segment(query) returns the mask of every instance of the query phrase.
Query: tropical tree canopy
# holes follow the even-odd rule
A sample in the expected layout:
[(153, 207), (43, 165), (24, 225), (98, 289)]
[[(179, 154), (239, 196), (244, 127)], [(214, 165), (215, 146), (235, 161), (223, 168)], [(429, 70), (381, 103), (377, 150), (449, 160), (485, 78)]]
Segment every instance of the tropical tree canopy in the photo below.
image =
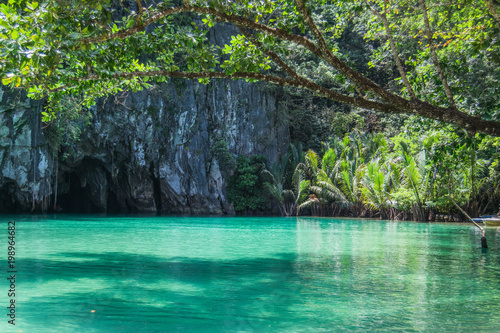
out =
[[(139, 90), (172, 77), (194, 79), (206, 83), (215, 78), (247, 79), (306, 89), (320, 96), (356, 107), (394, 114), (406, 113), (438, 120), (464, 128), (468, 131), (500, 136), (500, 107), (498, 103), (500, 71), (500, 7), (496, 0), (346, 0), (342, 1), (308, 0), (269, 1), (263, 0), (228, 1), (224, 0), (145, 1), (107, 0), (48, 0), (44, 1), (2, 0), (0, 7), (0, 74), (3, 84), (26, 89), (33, 98), (47, 98), (48, 106), (44, 112), (45, 121), (58, 115), (61, 99), (70, 97), (85, 106), (92, 105), (98, 97), (128, 89)], [(369, 66), (359, 64), (348, 52), (339, 48), (337, 42), (348, 27), (364, 35), (365, 50), (371, 50)], [(217, 46), (210, 42), (208, 33), (217, 24), (232, 24), (238, 31), (225, 46)], [(301, 67), (299, 54), (305, 53), (318, 60), (316, 69)]]

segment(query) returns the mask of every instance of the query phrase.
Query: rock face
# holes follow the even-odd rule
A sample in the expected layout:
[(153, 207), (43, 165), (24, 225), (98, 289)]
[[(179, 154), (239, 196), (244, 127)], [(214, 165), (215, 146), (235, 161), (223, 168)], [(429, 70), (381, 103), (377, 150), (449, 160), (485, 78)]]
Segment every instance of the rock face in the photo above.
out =
[[(265, 154), (271, 163), (277, 161), (278, 156), (286, 151), (288, 134), (286, 125), (278, 126), (276, 118), (276, 100), (272, 94), (262, 92), (255, 86), (242, 81), (220, 81), (205, 85), (189, 81), (177, 81), (153, 90), (130, 94), (120, 103), (106, 103), (101, 107), (95, 108), (91, 126), (79, 143), (74, 145), (71, 153), (63, 152), (65, 159), (60, 161), (62, 184), (58, 187), (71, 195), (59, 201), (62, 207), (68, 207), (72, 210), (123, 212), (158, 212), (178, 214), (223, 214), (232, 212), (232, 207), (226, 198), (225, 189), (228, 172), (211, 151), (214, 144), (223, 141), (227, 143), (228, 150), (235, 155)], [(67, 201), (76, 196), (82, 198), (82, 191), (85, 199), (74, 202)]]
[[(264, 154), (272, 164), (286, 151), (289, 140), (288, 127), (279, 114), (275, 94), (263, 90), (257, 85), (241, 81), (214, 81), (207, 85), (185, 80), (173, 80), (149, 90), (127, 94), (119, 98), (110, 98), (91, 110), (93, 114), (90, 125), (85, 128), (78, 142), (68, 143), (59, 153), (53, 153), (41, 130), (41, 103), (24, 98), (13, 107), (14, 94), (0, 90), (0, 173), (0, 212), (48, 210), (56, 203), (63, 212), (104, 212), (117, 213), (128, 212), (182, 214), (230, 214), (235, 212), (226, 197), (225, 187), (231, 170), (213, 152), (214, 145), (226, 145), (228, 151), (234, 155)], [(219, 44), (232, 35), (227, 30), (222, 34), (213, 33), (212, 39)]]
[(54, 159), (49, 150), (41, 128), (41, 103), (27, 98), (25, 93), (18, 91), (5, 91), (0, 88), (0, 212), (15, 212), (37, 210), (44, 210), (48, 208), (52, 191), (51, 181)]

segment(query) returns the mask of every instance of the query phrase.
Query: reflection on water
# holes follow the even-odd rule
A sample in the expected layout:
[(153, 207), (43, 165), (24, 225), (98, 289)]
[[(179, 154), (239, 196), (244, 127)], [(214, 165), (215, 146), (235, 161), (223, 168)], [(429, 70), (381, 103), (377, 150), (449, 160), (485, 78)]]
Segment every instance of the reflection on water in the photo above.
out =
[[(490, 249), (483, 251), (480, 246), (480, 234), (470, 225), (402, 223), (369, 220), (312, 218), (122, 218), (77, 216), (17, 218), (17, 247), (18, 283), (16, 328), (9, 327), (5, 319), (0, 322), (0, 332), (180, 332), (323, 331), (433, 331), (437, 332), (496, 331), (500, 324), (500, 286), (500, 235), (495, 228), (486, 230)], [(6, 263), (6, 251), (0, 251), (0, 260)], [(2, 218), (0, 228), (6, 228), (8, 218)], [(6, 282), (0, 282), (0, 290), (7, 290)], [(7, 297), (0, 297), (0, 302), (7, 303)]]

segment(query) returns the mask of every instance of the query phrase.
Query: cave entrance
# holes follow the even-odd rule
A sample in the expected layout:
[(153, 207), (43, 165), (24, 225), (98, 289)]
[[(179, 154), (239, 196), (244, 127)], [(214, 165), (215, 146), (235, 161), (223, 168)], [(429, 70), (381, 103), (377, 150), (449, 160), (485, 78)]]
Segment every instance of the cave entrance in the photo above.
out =
[(23, 208), (15, 198), (13, 194), (16, 190), (16, 184), (12, 181), (8, 181), (0, 186), (0, 213), (17, 213), (21, 212)]
[(120, 204), (114, 191), (108, 190), (107, 197), (107, 213), (114, 214), (124, 213), (128, 213), (128, 210), (124, 209), (123, 205), (120, 205)]
[(58, 195), (58, 205), (60, 206), (61, 212), (68, 213), (103, 213), (104, 211), (95, 205), (89, 197), (88, 193), (85, 188), (81, 186), (80, 180), (76, 172), (72, 172), (66, 175), (66, 181), (69, 187), (68, 192), (64, 194)]

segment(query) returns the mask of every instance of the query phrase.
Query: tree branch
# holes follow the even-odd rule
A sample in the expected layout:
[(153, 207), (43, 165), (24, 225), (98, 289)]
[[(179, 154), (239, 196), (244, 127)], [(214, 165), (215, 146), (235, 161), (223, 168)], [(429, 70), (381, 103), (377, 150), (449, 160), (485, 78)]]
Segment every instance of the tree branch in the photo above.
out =
[[(325, 88), (319, 85), (308, 79), (301, 76), (294, 70), (289, 66), (274, 52), (266, 48), (262, 43), (252, 36), (252, 35), (246, 28), (242, 27), (238, 27), (241, 32), (254, 44), (262, 49), (264, 53), (265, 53), (280, 67), (292, 78), (303, 83), (312, 87), (314, 86), (316, 91), (320, 90)], [(355, 88), (358, 94), (362, 99), (367, 99), (363, 95), (358, 86), (354, 85)]]
[(389, 103), (399, 106), (403, 106), (407, 101), (406, 99), (391, 93), (363, 75), (349, 67), (348, 65), (337, 57), (330, 51), (322, 34), (308, 13), (303, 0), (294, 0), (305, 21), (318, 41), (319, 45), (320, 53), (317, 53), (309, 49), (314, 53), (338, 70), (353, 82), (359, 84), (362, 88), (373, 92)]
[[(257, 73), (239, 72), (230, 75), (220, 72), (179, 72), (163, 71), (148, 71), (126, 72), (114, 74), (108, 77), (110, 79), (130, 79), (136, 77), (167, 77), (193, 79), (215, 78), (216, 79), (246, 79), (264, 81), (276, 84), (282, 86), (289, 86), (306, 89), (333, 100), (346, 104), (375, 110), (388, 113), (402, 113), (407, 112), (399, 109), (389, 104), (367, 100), (363, 98), (356, 98), (348, 96), (332, 91), (304, 78), (300, 77), (292, 79), (288, 79), (276, 76)], [(94, 74), (85, 77), (73, 78), (69, 80), (78, 81), (101, 81), (102, 79), (99, 75)]]
[(143, 26), (140, 24), (141, 18), (142, 20), (143, 11), (143, 7), (140, 0), (135, 0), (137, 4), (138, 8), (138, 13), (134, 27), (142, 28), (141, 27)]
[(370, 8), (373, 13), (381, 19), (384, 25), (385, 31), (394, 57), (396, 62), (397, 67), (402, 79), (404, 84), (412, 99), (416, 99), (416, 96), (410, 84), (405, 72), (394, 41), (387, 18), (386, 11), (382, 14), (377, 11), (369, 2), (368, 0), (365, 0), (365, 2)]
[(493, 3), (491, 0), (485, 0), (485, 2), (487, 6), (495, 20), (498, 28), (500, 31), (500, 16), (497, 12)]
[(304, 78), (300, 76), (295, 71), (289, 66), (274, 52), (264, 47), (264, 45), (254, 37), (252, 35), (245, 27), (239, 26), (237, 27), (244, 36), (255, 45), (262, 49), (263, 52), (265, 53), (280, 67), (292, 78), (299, 79), (299, 80)]
[(426, 6), (425, 0), (420, 0), (421, 7), (423, 11), (423, 15), (427, 33), (429, 42), (429, 46), (434, 64), (439, 74), (444, 87), (446, 96), (451, 107), (456, 108), (453, 96), (446, 77), (439, 63), (433, 42), (433, 33), (431, 29)]
[[(116, 38), (125, 38), (138, 32), (147, 26), (169, 15), (187, 12), (211, 15), (218, 21), (231, 23), (238, 27), (242, 27), (251, 31), (259, 31), (263, 33), (304, 47), (336, 69), (352, 82), (359, 85), (365, 91), (370, 91), (381, 97), (384, 102), (370, 100), (341, 94), (323, 87), (307, 79), (301, 77), (291, 68), (274, 52), (266, 50), (271, 59), (287, 73), (292, 78), (284, 78), (276, 76), (257, 73), (236, 73), (232, 75), (216, 72), (209, 72), (195, 73), (160, 71), (121, 73), (102, 78), (97, 75), (89, 75), (84, 78), (73, 78), (72, 81), (99, 80), (155, 76), (175, 77), (191, 79), (220, 78), (260, 80), (284, 86), (290, 86), (306, 89), (332, 100), (359, 107), (387, 113), (408, 113), (457, 125), (471, 131), (500, 136), (500, 122), (482, 120), (459, 111), (455, 108), (454, 103), (448, 108), (439, 107), (417, 99), (408, 100), (390, 92), (351, 68), (330, 51), (321, 33), (308, 14), (303, 0), (295, 0), (308, 26), (312, 31), (319, 43), (319, 46), (304, 36), (293, 34), (281, 29), (273, 28), (238, 15), (226, 13), (212, 8), (189, 5), (164, 9), (144, 20), (140, 29), (136, 26), (111, 34), (79, 40), (83, 43), (99, 43)], [(452, 94), (448, 87), (447, 94)], [(425, 16), (428, 24), (428, 15)], [(425, 1), (421, 0), (424, 4), (425, 9)]]
[[(237, 15), (224, 13), (211, 8), (190, 5), (166, 9), (154, 15), (143, 23), (142, 29), (147, 26), (166, 16), (186, 12), (190, 12), (213, 15), (220, 21), (232, 23), (237, 26), (243, 26), (250, 29), (259, 31), (305, 47), (314, 54), (338, 70), (354, 83), (358, 84), (365, 90), (371, 91), (387, 102), (395, 105), (404, 106), (407, 100), (384, 89), (374, 82), (351, 68), (344, 62), (337, 57), (329, 50), (324, 41), (323, 49), (319, 47), (306, 37), (289, 33), (284, 30), (272, 28), (254, 21)], [(132, 27), (119, 32), (98, 37), (82, 39), (81, 42), (86, 43), (98, 43), (117, 38), (125, 38), (143, 30), (136, 27)], [(310, 25), (315, 26), (311, 19)]]
[[(246, 79), (264, 81), (276, 84), (282, 86), (290, 86), (309, 90), (329, 99), (353, 106), (391, 114), (399, 114), (403, 113), (412, 114), (452, 124), (466, 129), (474, 133), (476, 132), (496, 136), (500, 136), (500, 122), (483, 120), (459, 111), (455, 108), (446, 108), (435, 106), (423, 101), (417, 100), (407, 101), (404, 107), (400, 107), (389, 104), (368, 100), (364, 98), (357, 98), (344, 95), (337, 93), (308, 80), (288, 79), (275, 76), (257, 73), (247, 73), (241, 72), (230, 75), (219, 72), (203, 72), (199, 73), (183, 72), (157, 71), (129, 72), (115, 74), (109, 77), (112, 79), (129, 79), (135, 77), (157, 77), (157, 76), (178, 78), (195, 79), (213, 78), (218, 79)], [(72, 78), (75, 81), (103, 80), (97, 74), (85, 77), (77, 78)]]
[(298, 8), (306, 23), (319, 43), (319, 47), (321, 51), (325, 57), (335, 57), (328, 47), (322, 33), (321, 32), (308, 13), (305, 5), (303, 0), (294, 0)]

